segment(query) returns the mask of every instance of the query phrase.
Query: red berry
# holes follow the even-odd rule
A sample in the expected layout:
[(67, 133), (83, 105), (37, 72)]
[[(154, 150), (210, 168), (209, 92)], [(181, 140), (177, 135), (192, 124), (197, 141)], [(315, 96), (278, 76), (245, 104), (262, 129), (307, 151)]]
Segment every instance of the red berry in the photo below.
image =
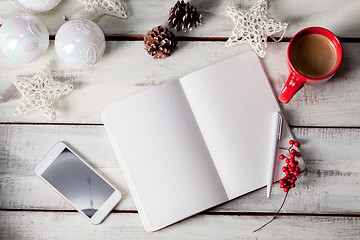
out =
[(287, 171), (287, 167), (283, 167), (282, 170), (283, 172)]
[(286, 159), (285, 161), (286, 163), (290, 163), (289, 159)]
[(291, 163), (294, 162), (294, 158), (290, 158), (289, 160)]
[(293, 174), (294, 176), (298, 176), (299, 172), (298, 174), (298, 171), (294, 171)]
[(291, 180), (292, 180), (296, 181), (297, 179), (296, 175), (295, 177), (294, 175)]
[(290, 153), (295, 154), (296, 152), (296, 150), (295, 149), (291, 149)]
[(291, 179), (290, 181), (293, 185), (295, 182), (295, 180)]
[(288, 168), (289, 172), (293, 172), (295, 170), (291, 167)]
[(291, 158), (294, 158), (295, 156), (294, 152), (293, 154), (292, 152), (290, 155)]
[(290, 179), (292, 176), (289, 174), (286, 175), (287, 179)]
[(293, 161), (290, 165), (292, 168), (296, 167), (296, 165)]
[(294, 161), (295, 165), (298, 165), (299, 162), (298, 161)]
[(295, 187), (295, 184), (291, 184), (290, 187), (293, 188)]
[(288, 192), (289, 190), (289, 188), (288, 187), (284, 187), (284, 192)]
[(279, 186), (282, 188), (286, 187), (282, 184)]
[(284, 182), (285, 181), (289, 179), (285, 176), (286, 177), (283, 177)]
[(290, 140), (289, 143), (291, 145), (295, 144), (294, 143), (294, 140)]
[(301, 156), (300, 152), (297, 152), (296, 155), (296, 157), (301, 157)]
[(297, 148), (298, 147), (300, 146), (300, 143), (297, 141), (295, 141), (294, 144)]
[(279, 157), (279, 159), (283, 160), (285, 157), (282, 153)]
[(279, 181), (280, 184), (283, 184), (284, 182), (283, 178), (282, 180), (281, 178)]
[(299, 169), (301, 168), (297, 167), (296, 166), (295, 171), (299, 172), (301, 170)]

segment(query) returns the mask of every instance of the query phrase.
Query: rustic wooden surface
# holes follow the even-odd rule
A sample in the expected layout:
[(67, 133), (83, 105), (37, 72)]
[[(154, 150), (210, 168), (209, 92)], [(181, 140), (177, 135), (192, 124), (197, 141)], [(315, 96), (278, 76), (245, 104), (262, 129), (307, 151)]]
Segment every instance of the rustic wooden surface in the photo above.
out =
[(285, 216), (277, 219), (277, 223), (270, 228), (265, 229), (256, 233), (252, 233), (252, 230), (268, 220), (271, 216), (217, 215), (200, 214), (187, 220), (154, 233), (148, 233), (143, 230), (139, 217), (131, 213), (113, 213), (100, 225), (96, 226), (89, 224), (78, 224), (85, 220), (78, 213), (70, 212), (12, 212), (0, 211), (0, 230), (4, 239), (80, 239), (158, 239), (162, 240), (175, 239), (201, 239), (205, 240), (212, 239), (350, 239), (356, 239), (360, 233), (359, 227), (360, 223), (360, 219), (356, 217), (318, 216)]
[[(5, 137), (0, 140), (0, 145), (5, 147), (0, 151), (0, 168), (4, 173), (0, 181), (1, 209), (10, 209), (69, 210), (74, 209), (50, 188), (35, 176), (34, 169), (41, 158), (57, 141), (64, 141), (76, 150), (125, 194), (124, 200), (115, 209), (121, 211), (136, 210), (110, 145), (103, 126), (45, 125), (29, 125), (7, 124), (0, 127), (0, 135)], [(287, 213), (326, 214), (360, 214), (359, 209), (353, 207), (359, 202), (360, 190), (359, 186), (360, 178), (360, 167), (358, 163), (358, 157), (360, 153), (360, 149), (357, 145), (359, 139), (360, 129), (308, 128), (292, 128), (295, 137), (303, 143), (303, 155), (307, 162), (307, 170), (299, 178), (296, 189), (292, 190), (283, 211)], [(265, 189), (254, 192), (211, 210), (211, 212), (230, 212), (234, 213), (243, 212), (273, 212), (281, 202), (284, 195), (280, 188), (276, 185), (273, 190), (272, 198), (268, 199), (264, 198)], [(300, 197), (302, 204), (298, 204)], [(346, 156), (342, 153), (346, 151)]]
[[(184, 41), (179, 43), (177, 51), (169, 58), (163, 61), (153, 61), (148, 58), (143, 49), (141, 41), (112, 41), (107, 43), (107, 48), (104, 57), (92, 69), (72, 69), (64, 64), (56, 55), (53, 44), (52, 43), (46, 55), (34, 63), (19, 67), (5, 58), (0, 58), (0, 122), (44, 122), (48, 121), (36, 112), (15, 117), (13, 113), (18, 103), (20, 96), (11, 81), (20, 75), (32, 75), (46, 61), (51, 61), (58, 80), (72, 83), (76, 87), (74, 91), (57, 102), (57, 118), (54, 122), (63, 123), (101, 123), (100, 114), (103, 108), (113, 102), (158, 84), (177, 79), (194, 71), (250, 49), (248, 45), (240, 45), (225, 49), (223, 42), (216, 42), (198, 41), (194, 42)], [(289, 104), (281, 104), (289, 124), (296, 126), (360, 126), (360, 96), (357, 92), (360, 88), (360, 45), (356, 43), (343, 42), (344, 56), (343, 64), (330, 82), (316, 86), (305, 86), (294, 98)], [(267, 74), (275, 91), (280, 92), (287, 79), (286, 54), (287, 42), (280, 43), (270, 43), (267, 55), (262, 61)]]
[[(300, 3), (296, 0), (269, 0), (269, 15), (275, 18), (280, 19), (289, 24), (289, 27), (285, 37), (291, 37), (301, 29), (310, 26), (322, 26), (331, 29), (334, 33), (343, 37), (351, 38), (355, 38), (359, 37), (360, 31), (360, 16), (358, 13), (360, 6), (360, 2), (356, 0), (336, 1), (338, 0), (321, 0), (313, 1), (307, 0)], [(105, 16), (99, 20), (99, 25), (107, 35), (126, 36), (139, 36), (144, 34), (148, 30), (157, 25), (166, 25), (169, 11), (176, 1), (162, 0), (151, 1), (143, 0), (132, 1), (130, 0), (122, 0), (123, 4), (127, 11), (128, 15), (128, 19), (119, 19), (109, 16)], [(233, 28), (233, 24), (231, 20), (227, 15), (225, 8), (229, 5), (241, 8), (247, 9), (254, 5), (256, 0), (194, 0), (190, 2), (202, 13), (204, 20), (203, 26), (189, 33), (182, 33), (180, 32), (176, 35), (194, 37), (227, 37)], [(80, 13), (83, 6), (81, 3), (75, 0), (62, 0), (56, 8), (48, 12), (37, 14), (38, 17), (45, 22), (49, 29), (50, 34), (55, 35), (58, 29), (63, 23), (63, 15), (69, 16)], [(7, 0), (0, 0), (0, 20), (6, 18), (9, 14), (18, 12), (11, 6)]]
[[(356, 0), (341, 1), (329, 0), (307, 1), (283, 0), (271, 0), (269, 4), (269, 14), (290, 24), (285, 38), (290, 38), (299, 30), (308, 26), (324, 26), (339, 36), (343, 46), (344, 54), (343, 62), (337, 74), (327, 83), (316, 86), (305, 86), (289, 104), (281, 106), (296, 138), (303, 143), (301, 149), (308, 168), (299, 178), (296, 188), (292, 190), (279, 218), (263, 230), (254, 234), (253, 230), (269, 219), (279, 206), (284, 195), (275, 183), (271, 199), (265, 199), (265, 189), (258, 190), (155, 233), (146, 233), (143, 229), (127, 187), (101, 122), (99, 114), (106, 105), (153, 86), (177, 79), (184, 75), (211, 64), (249, 50), (248, 45), (240, 45), (230, 48), (224, 48), (225, 37), (233, 30), (233, 24), (224, 11), (227, 5), (249, 8), (257, 1), (234, 0), (216, 1), (194, 0), (190, 2), (203, 12), (205, 24), (189, 33), (176, 32), (176, 36), (183, 36), (173, 56), (163, 61), (152, 61), (146, 55), (142, 47), (141, 36), (154, 26), (166, 23), (168, 10), (175, 2), (162, 0), (152, 1), (128, 1), (122, 1), (130, 16), (127, 20), (106, 16), (100, 19), (99, 24), (109, 39), (104, 57), (98, 64), (89, 69), (73, 69), (64, 65), (56, 55), (51, 41), (48, 52), (36, 62), (25, 65), (14, 64), (0, 54), (0, 239), (212, 239), (360, 239), (360, 233), (360, 40), (360, 2)], [(41, 158), (58, 141), (64, 141), (79, 152), (87, 161), (123, 192), (124, 198), (102, 225), (94, 226), (88, 222), (34, 174), (34, 168)], [(21, 97), (11, 82), (18, 76), (33, 74), (46, 60), (52, 63), (57, 80), (73, 83), (75, 90), (56, 103), (57, 117), (56, 122), (48, 123), (45, 117), (36, 112), (19, 116), (12, 115)], [(268, 52), (262, 63), (274, 90), (278, 95), (287, 78), (286, 55), (288, 39), (280, 43), (269, 43)], [(80, 2), (73, 0), (62, 0), (58, 7), (48, 13), (36, 14), (48, 26), (50, 34), (54, 35), (61, 24), (63, 15), (71, 16), (83, 8)], [(16, 11), (7, 0), (0, 0), (0, 21)]]

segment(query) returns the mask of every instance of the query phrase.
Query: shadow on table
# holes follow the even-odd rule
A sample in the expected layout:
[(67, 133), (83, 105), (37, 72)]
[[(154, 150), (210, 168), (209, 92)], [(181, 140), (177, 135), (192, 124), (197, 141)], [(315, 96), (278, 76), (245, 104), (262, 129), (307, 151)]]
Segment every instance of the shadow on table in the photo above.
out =
[(342, 44), (343, 52), (343, 57), (342, 62), (337, 72), (334, 76), (334, 79), (331, 79), (337, 81), (346, 80), (348, 79), (348, 75), (356, 72), (360, 67), (360, 58), (352, 55), (357, 55), (359, 53), (354, 51), (353, 44)]

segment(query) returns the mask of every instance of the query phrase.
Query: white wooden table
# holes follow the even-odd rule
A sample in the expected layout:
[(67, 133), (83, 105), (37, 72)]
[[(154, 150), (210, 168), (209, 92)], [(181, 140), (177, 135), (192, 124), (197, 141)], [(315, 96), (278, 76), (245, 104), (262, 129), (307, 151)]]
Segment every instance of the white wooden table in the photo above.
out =
[[(258, 238), (281, 239), (360, 239), (360, 7), (360, 0), (339, 1), (335, 0), (300, 1), (292, 0), (269, 0), (269, 14), (288, 23), (289, 27), (284, 40), (280, 43), (269, 43), (267, 55), (262, 62), (274, 90), (278, 95), (287, 78), (286, 50), (290, 38), (300, 29), (310, 26), (324, 26), (340, 37), (344, 53), (342, 65), (336, 75), (327, 83), (317, 86), (305, 86), (289, 104), (281, 106), (295, 136), (302, 144), (302, 152), (307, 164), (307, 169), (299, 178), (296, 188), (290, 191), (288, 199), (279, 218), (258, 233), (251, 232), (270, 219), (281, 203), (284, 194), (276, 183), (270, 200), (265, 198), (265, 189), (256, 191), (162, 230), (154, 233), (147, 233), (143, 229), (138, 215), (100, 119), (100, 112), (108, 104), (156, 85), (171, 81), (196, 70), (250, 49), (246, 44), (225, 49), (224, 42), (233, 29), (233, 22), (226, 16), (225, 9), (228, 4), (248, 9), (257, 1), (240, 0), (212, 1), (197, 0), (190, 1), (204, 14), (205, 24), (189, 34), (175, 33), (181, 37), (177, 49), (171, 57), (162, 61), (152, 61), (146, 55), (142, 45), (143, 34), (154, 26), (166, 24), (168, 13), (175, 1), (157, 0), (122, 0), (129, 16), (127, 20), (106, 16), (100, 19), (99, 24), (107, 36), (107, 47), (103, 59), (91, 69), (71, 69), (56, 56), (52, 40), (46, 54), (37, 61), (26, 65), (17, 65), (0, 54), (0, 239), (223, 239), (247, 239)], [(79, 152), (86, 160), (123, 192), (124, 199), (101, 225), (95, 226), (87, 221), (34, 174), (34, 168), (41, 158), (58, 141), (64, 141)], [(57, 119), (50, 123), (38, 112), (17, 116), (13, 116), (20, 96), (11, 82), (19, 75), (33, 75), (47, 59), (53, 64), (57, 80), (73, 83), (75, 90), (56, 103)], [(70, 15), (82, 8), (82, 4), (74, 0), (62, 0), (59, 6), (49, 12), (36, 15), (48, 25), (52, 39), (61, 24), (63, 15)], [(0, 19), (14, 13), (7, 0), (0, 0)]]

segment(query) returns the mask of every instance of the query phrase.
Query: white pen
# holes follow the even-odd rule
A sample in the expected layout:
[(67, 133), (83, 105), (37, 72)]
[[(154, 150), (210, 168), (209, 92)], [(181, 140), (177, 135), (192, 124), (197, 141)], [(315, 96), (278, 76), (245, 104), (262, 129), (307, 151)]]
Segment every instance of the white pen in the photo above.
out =
[(271, 197), (270, 196), (273, 182), (274, 169), (276, 156), (278, 145), (279, 140), (281, 139), (282, 123), (282, 117), (279, 112), (274, 112), (273, 116), (273, 120), (271, 138), (271, 147), (269, 157), (269, 166), (268, 173), (267, 194), (267, 198)]

